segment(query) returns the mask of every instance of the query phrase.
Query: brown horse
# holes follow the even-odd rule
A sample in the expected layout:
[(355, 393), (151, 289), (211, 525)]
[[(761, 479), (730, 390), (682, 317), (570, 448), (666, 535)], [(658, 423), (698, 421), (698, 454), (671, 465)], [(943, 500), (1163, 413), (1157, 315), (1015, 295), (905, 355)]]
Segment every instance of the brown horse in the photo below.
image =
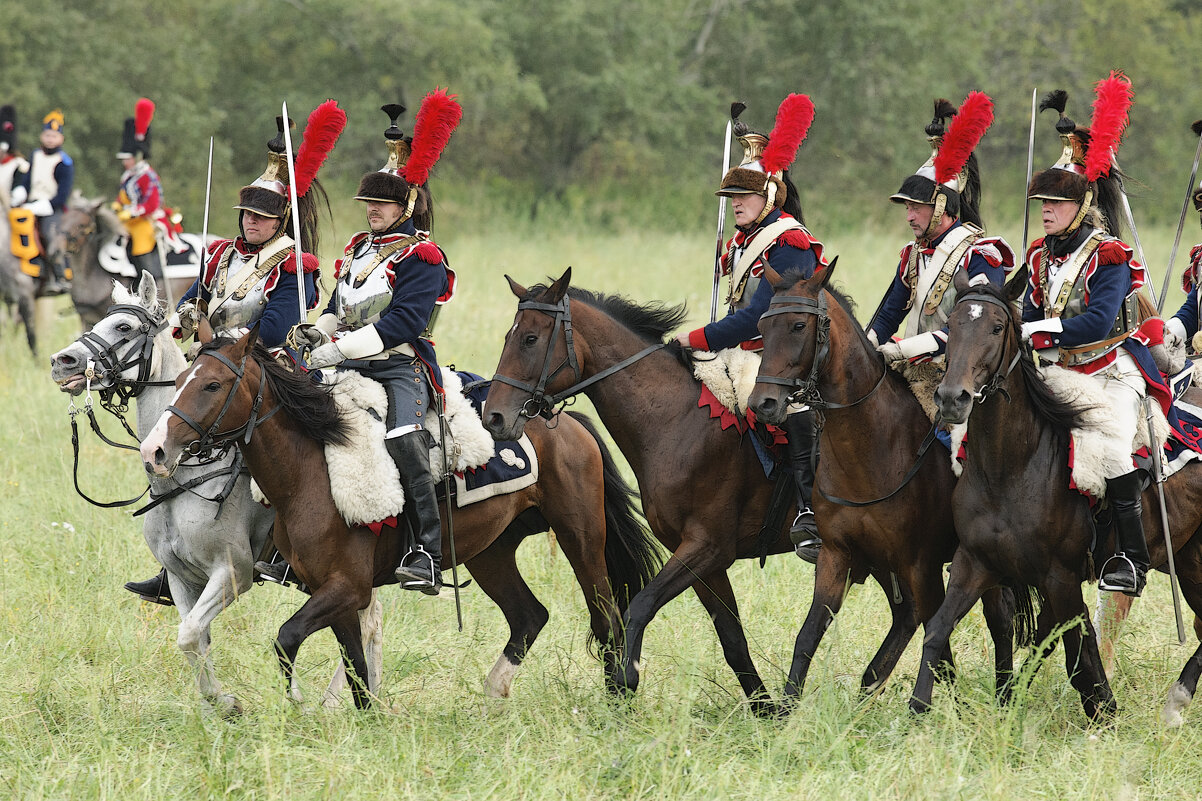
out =
[(708, 411), (697, 407), (701, 385), (680, 358), (662, 344), (665, 334), (679, 326), (686, 314), (684, 307), (639, 306), (625, 299), (569, 287), (571, 269), (549, 286), (522, 287), (509, 278), (510, 288), (519, 301), (515, 323), (508, 333), (482, 417), (495, 438), (508, 439), (544, 426), (526, 426), (526, 421), (583, 388), (637, 478), (648, 523), (659, 540), (674, 553), (661, 571), (631, 602), (625, 616), (626, 650), (619, 680), (628, 694), (637, 691), (641, 650), (646, 627), (665, 604), (692, 586), (711, 618), (728, 661), (757, 715), (779, 713), (753, 663), (727, 572), (735, 559), (792, 551), (785, 522), (777, 531), (761, 532), (772, 488), (748, 438), (711, 420)]
[[(1013, 302), (1021, 297), (1027, 281), (1021, 275), (1004, 288), (960, 286), (958, 302), (949, 319), (948, 370), (935, 396), (943, 419), (953, 424), (967, 423), (967, 461), (953, 497), (953, 512), (961, 543), (952, 563), (946, 599), (930, 623), (910, 708), (920, 712), (930, 707), (932, 692), (932, 668), (955, 626), (984, 590), (1001, 583), (1021, 583), (1035, 588), (1043, 599), (1039, 633), (1046, 636), (1057, 626), (1064, 644), (1067, 673), (1089, 717), (1111, 716), (1116, 708), (1081, 592), (1081, 583), (1090, 578), (1089, 561), (1092, 527), (1087, 499), (1067, 484), (1069, 430), (1081, 409), (1052, 395), (1021, 339)], [(1202, 538), (1195, 536), (1202, 524), (1202, 463), (1189, 463), (1164, 484), (1175, 560), (1183, 595), (1195, 613), (1202, 608)], [(1171, 691), (1162, 716), (1169, 725), (1179, 725), (1202, 672), (1201, 647), (1191, 657)], [(1144, 525), (1153, 567), (1166, 568), (1167, 554), (1155, 487), (1143, 493)], [(1045, 641), (1035, 658), (1045, 658), (1055, 646), (1055, 640)], [(1098, 549), (1108, 553), (1110, 544), (1101, 542)]]
[[(889, 370), (856, 321), (846, 298), (829, 286), (835, 264), (807, 279), (795, 274), (779, 276), (770, 268), (766, 275), (776, 294), (759, 325), (765, 343), (759, 377), (748, 403), (761, 421), (780, 425), (793, 398), (809, 404), (823, 416), (814, 505), (822, 539), (810, 609), (797, 637), (786, 693), (799, 696), (816, 649), (843, 602), (850, 584), (874, 575), (889, 600), (893, 620), (884, 642), (860, 680), (863, 691), (873, 691), (887, 679), (919, 625), (931, 619), (944, 597), (943, 568), (958, 546), (950, 501), (955, 483), (946, 449), (939, 444), (928, 454), (934, 432), (926, 414), (901, 375)], [(986, 595), (983, 609), (995, 644), (997, 694), (1002, 701), (1008, 698), (1012, 673), (1014, 594), (1000, 587)], [(951, 674), (953, 663), (947, 643), (938, 658), (943, 673)]]
[[(256, 342), (257, 328), (238, 340), (217, 340), (203, 348), (191, 368), (179, 376), (177, 396), (140, 448), (148, 470), (158, 475), (168, 474), (187, 449), (196, 450), (224, 440), (237, 439), (253, 476), (277, 513), (273, 540), (313, 595), (279, 630), (276, 644), (280, 665), (290, 685), (298, 648), (311, 633), (330, 626), (342, 648), (357, 706), (365, 707), (376, 688), (362, 685), (367, 674), (357, 612), (368, 605), (373, 587), (396, 582), (393, 572), (403, 552), (399, 532), (388, 528), (378, 537), (367, 527), (346, 525), (331, 496), (323, 443), (344, 439), (345, 426), (326, 387), (278, 363)], [(555, 429), (529, 432), (541, 466), (537, 484), (454, 510), (455, 552), (483, 590), (502, 610), (510, 627), (510, 638), (488, 678), (489, 694), (507, 697), (513, 676), (549, 616), (518, 572), (514, 552), (526, 536), (553, 528), (584, 592), (593, 636), (599, 644), (609, 685), (614, 685), (622, 642), (621, 614), (631, 596), (640, 590), (659, 566), (655, 546), (638, 519), (633, 490), (626, 485), (597, 435), (582, 417), (570, 417)], [(445, 539), (448, 515), (443, 505), (444, 553), (451, 553)]]

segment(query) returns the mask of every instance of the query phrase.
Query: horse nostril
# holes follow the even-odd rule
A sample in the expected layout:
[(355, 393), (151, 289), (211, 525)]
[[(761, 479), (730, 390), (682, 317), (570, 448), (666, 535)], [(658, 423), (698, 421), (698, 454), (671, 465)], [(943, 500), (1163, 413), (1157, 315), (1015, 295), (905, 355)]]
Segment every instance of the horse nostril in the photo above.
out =
[(161, 447), (155, 449), (154, 456), (155, 464), (160, 465), (164, 465), (166, 460), (165, 457), (165, 453)]

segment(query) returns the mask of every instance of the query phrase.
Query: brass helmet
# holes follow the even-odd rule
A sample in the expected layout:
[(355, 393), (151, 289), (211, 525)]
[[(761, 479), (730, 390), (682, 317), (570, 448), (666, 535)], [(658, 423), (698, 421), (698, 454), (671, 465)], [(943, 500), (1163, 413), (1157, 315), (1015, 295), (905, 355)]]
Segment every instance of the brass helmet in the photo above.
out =
[[(743, 107), (741, 103), (732, 105), (732, 117), (736, 118), (736, 132), (744, 151), (741, 163), (727, 171), (715, 195), (730, 196), (738, 194), (755, 194), (763, 196), (767, 201), (764, 209), (754, 222), (758, 223), (776, 208), (782, 208), (791, 198), (796, 201), (787, 172), (807, 134), (815, 113), (814, 106), (810, 98), (803, 94), (790, 94), (780, 104), (772, 132), (767, 136), (749, 129), (737, 119)], [(800, 206), (798, 202), (795, 216), (800, 218)]]

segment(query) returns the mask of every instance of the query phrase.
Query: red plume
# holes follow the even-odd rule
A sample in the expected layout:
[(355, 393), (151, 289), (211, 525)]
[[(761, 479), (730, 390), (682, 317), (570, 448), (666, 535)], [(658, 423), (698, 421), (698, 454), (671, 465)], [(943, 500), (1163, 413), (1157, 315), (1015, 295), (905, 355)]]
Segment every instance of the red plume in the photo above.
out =
[(993, 121), (993, 103), (988, 95), (978, 90), (969, 94), (953, 118), (933, 161), (936, 184), (947, 184), (962, 172), (977, 145)]
[(135, 109), (135, 137), (140, 141), (144, 139), (152, 120), (155, 109), (155, 104), (150, 99), (143, 97), (136, 102)]
[(302, 141), (296, 156), (296, 189), (298, 198), (305, 195), (320, 168), (334, 147), (336, 142), (346, 125), (347, 119), (345, 112), (338, 107), (335, 100), (328, 100), (316, 108), (308, 118)]
[(438, 160), (450, 137), (462, 117), (462, 110), (455, 97), (439, 87), (424, 98), (415, 120), (411, 154), (403, 170), (403, 177), (411, 185), (418, 186), (427, 183), (430, 171)]
[(797, 151), (806, 136), (815, 116), (814, 105), (808, 96), (803, 94), (790, 94), (780, 104), (772, 132), (761, 156), (760, 161), (765, 172), (771, 174), (787, 169), (795, 159)]
[(1085, 178), (1091, 182), (1108, 175), (1123, 133), (1128, 124), (1128, 112), (1133, 100), (1133, 90), (1129, 79), (1121, 72), (1111, 71), (1109, 77), (1096, 83), (1096, 98), (1093, 104), (1093, 115), (1090, 127), (1090, 140), (1085, 158)]

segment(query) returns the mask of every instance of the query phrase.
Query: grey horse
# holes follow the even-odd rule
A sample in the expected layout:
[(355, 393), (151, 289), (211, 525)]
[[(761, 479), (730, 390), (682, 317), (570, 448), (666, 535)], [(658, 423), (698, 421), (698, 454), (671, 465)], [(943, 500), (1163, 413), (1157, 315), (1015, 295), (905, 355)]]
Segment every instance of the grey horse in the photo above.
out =
[[(154, 506), (143, 517), (143, 535), (153, 555), (166, 569), (172, 596), (181, 615), (177, 644), (194, 669), (199, 693), (214, 710), (225, 716), (240, 713), (241, 705), (233, 695), (224, 691), (215, 674), (210, 654), (210, 625), (218, 614), (252, 586), (253, 564), (262, 551), (272, 525), (273, 513), (252, 498), (250, 473), (241, 470), (223, 503), (210, 502), (226, 485), (236, 450), (230, 450), (217, 462), (202, 465), (182, 464), (171, 479), (149, 478), (152, 497), (162, 496), (207, 475), (211, 478)], [(112, 309), (89, 332), (51, 357), (51, 377), (69, 394), (114, 391), (122, 384), (137, 397), (137, 436), (143, 439), (177, 394), (174, 385), (155, 386), (153, 382), (174, 381), (187, 365), (183, 354), (174, 340), (152, 276), (143, 272), (135, 293), (115, 282), (111, 284)], [(369, 664), (368, 691), (376, 692), (382, 669), (380, 605), (375, 596), (361, 617)], [(345, 681), (341, 662), (325, 695), (326, 704), (334, 704)], [(94, 350), (109, 352), (107, 369)], [(84, 374), (91, 361), (94, 375), (89, 386)], [(141, 356), (148, 353), (148, 368), (141, 368)], [(300, 701), (299, 688), (292, 686), (292, 698)]]
[(0, 212), (0, 297), (9, 307), (16, 306), (17, 314), (25, 329), (27, 342), (31, 351), (36, 355), (37, 351), (37, 343), (35, 317), (35, 301), (36, 279), (27, 275), (20, 270), (18, 259), (11, 252), (11, 228), (7, 215)]

